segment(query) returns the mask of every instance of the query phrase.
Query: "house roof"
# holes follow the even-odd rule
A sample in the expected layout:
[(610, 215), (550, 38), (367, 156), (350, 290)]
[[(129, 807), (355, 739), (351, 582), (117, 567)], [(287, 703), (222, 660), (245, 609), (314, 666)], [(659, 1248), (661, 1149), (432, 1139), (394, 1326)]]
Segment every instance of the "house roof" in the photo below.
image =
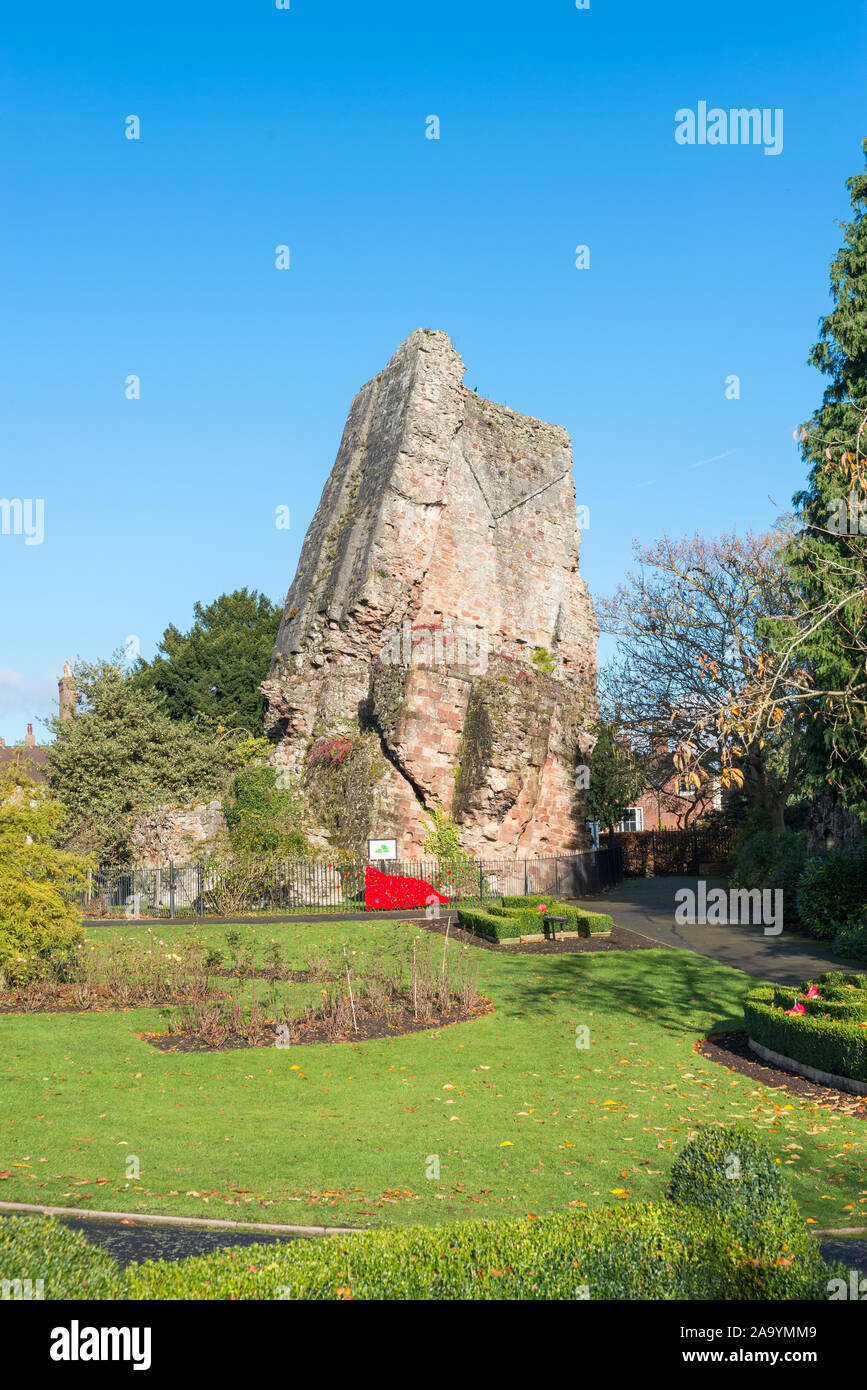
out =
[(16, 746), (0, 746), (0, 776), (8, 768), (17, 765), (21, 771), (32, 777), (34, 781), (45, 782), (47, 778), (44, 768), (47, 760), (47, 749), (37, 746), (16, 745)]

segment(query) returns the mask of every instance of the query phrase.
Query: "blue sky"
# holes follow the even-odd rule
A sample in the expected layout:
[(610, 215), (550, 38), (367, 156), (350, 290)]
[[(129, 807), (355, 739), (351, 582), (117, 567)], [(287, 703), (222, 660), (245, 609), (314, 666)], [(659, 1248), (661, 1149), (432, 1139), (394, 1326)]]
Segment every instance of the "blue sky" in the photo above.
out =
[[(466, 385), (515, 409), (565, 425), (573, 437), (578, 501), (591, 507), (581, 566), (594, 592), (610, 591), (629, 565), (632, 538), (767, 525), (803, 480), (792, 430), (818, 403), (821, 380), (804, 362), (828, 298), (828, 267), (848, 205), (844, 179), (862, 168), (863, 100), (852, 77), (865, 50), (866, 10), (858, 3), (736, 0), (724, 7), (561, 0), (422, 4), (312, 0), (183, 6), (151, 0), (142, 6), (44, 4), (7, 13), (0, 55), (2, 126), (0, 497), (45, 499), (43, 543), (0, 534), (0, 735), (13, 742), (50, 709), (63, 660), (107, 655), (134, 634), (149, 657), (167, 624), (190, 625), (193, 603), (246, 584), (283, 600), (354, 394), (416, 326), (447, 330), (467, 364)], [(784, 150), (771, 157), (759, 146), (677, 145), (674, 112), (697, 105), (783, 109)], [(291, 270), (274, 268), (277, 245), (290, 245)], [(124, 398), (127, 375), (141, 377), (141, 400)], [(275, 529), (276, 506), (290, 507), (291, 530)], [(576, 245), (590, 246), (590, 269), (575, 269)], [(141, 139), (125, 139), (127, 116), (140, 117)], [(424, 138), (428, 115), (440, 117), (440, 140)], [(740, 377), (740, 400), (725, 399), (728, 375)]]

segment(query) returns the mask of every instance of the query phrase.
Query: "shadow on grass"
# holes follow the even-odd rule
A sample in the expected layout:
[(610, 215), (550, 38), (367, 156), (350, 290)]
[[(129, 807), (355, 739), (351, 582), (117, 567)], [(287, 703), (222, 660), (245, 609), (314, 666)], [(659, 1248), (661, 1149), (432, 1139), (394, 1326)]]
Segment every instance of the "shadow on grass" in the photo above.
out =
[(543, 957), (545, 967), (526, 969), (527, 961), (496, 982), (497, 1006), (507, 1013), (555, 1017), (564, 1011), (564, 991), (568, 993), (570, 1010), (575, 1005), (629, 1018), (643, 1018), (670, 1030), (697, 1035), (712, 1026), (713, 1031), (730, 1031), (743, 1026), (742, 1003), (747, 990), (755, 985), (754, 978), (693, 952), (662, 949), (593, 955), (581, 954)]

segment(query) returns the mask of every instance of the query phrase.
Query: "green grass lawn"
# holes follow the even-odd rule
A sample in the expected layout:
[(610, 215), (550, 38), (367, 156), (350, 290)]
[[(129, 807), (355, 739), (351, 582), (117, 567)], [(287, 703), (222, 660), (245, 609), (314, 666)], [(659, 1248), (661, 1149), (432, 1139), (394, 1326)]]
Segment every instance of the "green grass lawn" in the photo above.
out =
[[(470, 1217), (514, 1217), (661, 1197), (674, 1155), (701, 1123), (742, 1119), (765, 1135), (792, 1181), (803, 1214), (823, 1226), (867, 1224), (866, 1124), (764, 1087), (696, 1055), (692, 1044), (713, 1025), (738, 1026), (743, 996), (755, 979), (695, 954), (672, 950), (509, 956), (470, 947), (479, 965), (479, 988), (495, 1002), (493, 1014), (444, 1029), (369, 1042), (201, 1053), (161, 1053), (135, 1035), (165, 1027), (158, 1008), (99, 1013), (0, 1016), (0, 1199), (60, 1205), (311, 1224), (392, 1225)], [(407, 949), (419, 929), (409, 923), (376, 921), (258, 927), (257, 940), (279, 939), (291, 964), (303, 968), (309, 951), (348, 948), (359, 971), (366, 955)], [(157, 949), (170, 950), (193, 931), (210, 944), (224, 944), (225, 929), (164, 924), (151, 928)], [(147, 927), (89, 928), (90, 942), (143, 941)], [(140, 1180), (125, 1178), (128, 1153), (140, 1158)], [(576, 1027), (589, 1028), (589, 1049), (576, 1049)]]

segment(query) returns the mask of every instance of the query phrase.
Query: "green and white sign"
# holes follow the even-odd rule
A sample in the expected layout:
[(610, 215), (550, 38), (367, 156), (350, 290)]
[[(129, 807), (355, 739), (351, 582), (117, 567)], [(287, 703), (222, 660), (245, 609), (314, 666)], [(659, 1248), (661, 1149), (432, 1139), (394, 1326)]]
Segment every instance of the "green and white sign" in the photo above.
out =
[(370, 839), (368, 842), (368, 858), (371, 860), (393, 860), (397, 858), (396, 845), (396, 839)]

